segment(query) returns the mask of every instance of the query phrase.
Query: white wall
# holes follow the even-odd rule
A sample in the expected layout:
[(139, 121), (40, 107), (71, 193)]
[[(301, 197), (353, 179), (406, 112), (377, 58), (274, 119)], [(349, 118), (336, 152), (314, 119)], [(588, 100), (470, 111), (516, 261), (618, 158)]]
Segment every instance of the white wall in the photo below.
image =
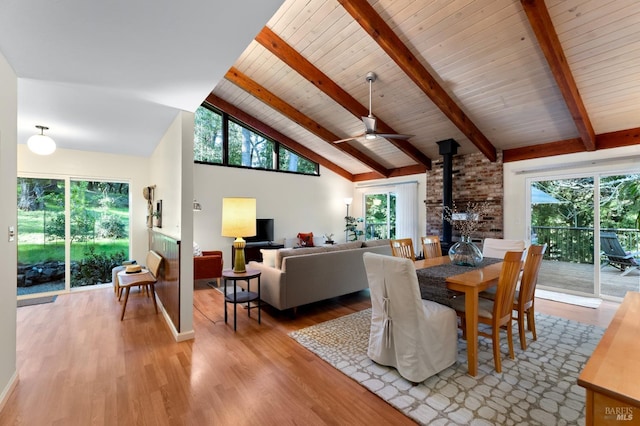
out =
[[(16, 241), (8, 242), (8, 226), (17, 227), (16, 208), (5, 208), (0, 210), (0, 242), (1, 246), (0, 255), (0, 382), (0, 410), (10, 391), (17, 382), (16, 361), (16, 312), (17, 254)], [(17, 76), (2, 54), (0, 54), (0, 199), (9, 204), (16, 201), (16, 157), (17, 135)]]
[(61, 178), (68, 176), (75, 178), (94, 180), (115, 180), (129, 183), (130, 199), (130, 228), (131, 232), (130, 257), (144, 263), (148, 247), (148, 238), (146, 224), (146, 201), (142, 194), (142, 189), (149, 184), (149, 159), (144, 157), (129, 156), (72, 150), (58, 149), (51, 156), (42, 156), (31, 153), (25, 144), (19, 144), (18, 149), (18, 174), (32, 177)]
[(202, 211), (194, 213), (194, 239), (203, 250), (223, 250), (225, 267), (231, 267), (231, 249), (233, 238), (221, 237), (221, 213), (222, 197), (256, 197), (258, 218), (274, 218), (274, 236), (276, 241), (294, 237), (300, 232), (312, 232), (316, 235), (321, 236), (326, 233), (333, 233), (336, 241), (344, 241), (344, 235), (346, 207), (344, 203), (344, 197), (353, 197), (353, 183), (322, 167), (320, 177), (217, 166), (194, 164), (194, 196), (202, 206)]
[(553, 157), (505, 163), (504, 168), (504, 238), (530, 240), (527, 230), (526, 215), (527, 178), (544, 177), (553, 178), (557, 176), (562, 176), (600, 172), (626, 171), (640, 173), (640, 145), (633, 146)]
[(193, 150), (194, 114), (189, 112), (179, 112), (154, 151), (150, 159), (150, 184), (156, 184), (155, 200), (163, 200), (162, 229), (156, 230), (181, 241), (180, 286), (180, 330), (173, 330), (179, 334), (175, 336), (179, 341), (193, 337), (193, 262), (192, 258), (193, 220), (192, 202), (193, 198)]

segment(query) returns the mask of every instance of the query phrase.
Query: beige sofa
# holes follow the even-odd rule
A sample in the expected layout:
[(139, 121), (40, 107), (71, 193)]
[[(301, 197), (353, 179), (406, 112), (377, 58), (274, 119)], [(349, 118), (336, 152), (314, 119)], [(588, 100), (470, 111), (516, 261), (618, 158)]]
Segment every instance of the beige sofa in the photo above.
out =
[(263, 251), (263, 263), (250, 261), (248, 268), (261, 270), (261, 300), (278, 309), (284, 310), (369, 288), (362, 256), (366, 252), (392, 255), (388, 239), (362, 242), (358, 241), (326, 246), (309, 248), (268, 250)]

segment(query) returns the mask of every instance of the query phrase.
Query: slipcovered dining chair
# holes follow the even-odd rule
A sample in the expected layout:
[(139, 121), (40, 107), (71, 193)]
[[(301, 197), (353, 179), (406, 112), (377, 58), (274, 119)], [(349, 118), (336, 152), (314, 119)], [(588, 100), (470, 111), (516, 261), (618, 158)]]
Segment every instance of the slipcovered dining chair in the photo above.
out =
[[(478, 303), (478, 323), (491, 326), (491, 334), (478, 330), (479, 335), (492, 339), (494, 362), (496, 372), (501, 373), (500, 332), (500, 328), (506, 328), (510, 358), (514, 359), (512, 328), (513, 312), (513, 302), (517, 281), (522, 265), (523, 251), (508, 251), (504, 257), (503, 264), (498, 281), (495, 300), (479, 298)], [(451, 304), (460, 318), (463, 330), (466, 319), (465, 310), (465, 296), (461, 296), (452, 300)], [(464, 339), (467, 336), (463, 334)]]
[(415, 252), (413, 246), (413, 242), (411, 238), (405, 238), (401, 239), (394, 239), (390, 240), (390, 244), (393, 256), (398, 257), (406, 258), (415, 261)]
[(409, 259), (394, 257), (372, 253), (364, 253), (363, 258), (371, 295), (372, 312), (368, 354), (369, 358), (378, 364), (395, 367), (400, 375), (411, 382), (418, 383), (454, 364), (456, 360), (457, 350), (457, 327), (455, 310), (435, 302), (421, 299), (414, 263)]
[(524, 240), (503, 239), (485, 238), (483, 243), (483, 247), (482, 251), (483, 257), (497, 258), (502, 259), (507, 251), (524, 251), (525, 247), (525, 243)]
[[(535, 293), (539, 272), (547, 245), (532, 245), (528, 248), (522, 276), (521, 276), (519, 289), (515, 292), (513, 304), (513, 310), (517, 312), (517, 318), (521, 349), (526, 350), (525, 320), (528, 330), (532, 332), (533, 341), (537, 340), (537, 335), (535, 325), (535, 313), (534, 309), (535, 299)], [(494, 300), (496, 296), (495, 287), (480, 293), (478, 296)]]
[(425, 236), (421, 238), (423, 250), (423, 254), (425, 259), (433, 258), (437, 257), (441, 257), (442, 255), (441, 245), (439, 236), (435, 235)]

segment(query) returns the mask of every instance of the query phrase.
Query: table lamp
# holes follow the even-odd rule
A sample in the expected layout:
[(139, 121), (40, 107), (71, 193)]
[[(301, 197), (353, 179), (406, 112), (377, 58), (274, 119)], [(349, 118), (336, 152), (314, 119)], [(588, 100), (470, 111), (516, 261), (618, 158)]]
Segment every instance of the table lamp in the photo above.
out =
[(235, 258), (233, 270), (236, 273), (242, 273), (246, 272), (245, 256), (244, 251), (246, 241), (242, 238), (245, 236), (256, 236), (256, 198), (223, 198), (222, 209), (222, 236), (236, 238), (233, 244), (235, 252)]

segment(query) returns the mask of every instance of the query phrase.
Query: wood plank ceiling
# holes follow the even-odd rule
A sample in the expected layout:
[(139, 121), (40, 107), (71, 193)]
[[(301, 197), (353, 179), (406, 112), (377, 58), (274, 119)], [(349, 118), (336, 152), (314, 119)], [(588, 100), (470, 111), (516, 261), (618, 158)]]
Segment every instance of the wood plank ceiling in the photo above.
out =
[[(437, 141), (453, 138), (460, 144), (459, 154), (479, 152), (493, 162), (502, 151), (504, 161), (509, 161), (640, 144), (640, 2), (636, 0), (546, 0), (286, 0), (208, 98), (210, 103), (251, 122), (258, 130), (287, 141), (291, 148), (351, 180), (356, 181), (423, 172), (439, 159)], [(338, 144), (332, 142), (362, 134), (369, 105), (369, 84), (365, 77), (371, 70), (378, 76), (372, 87), (372, 111), (377, 120), (377, 132), (415, 135), (408, 139), (361, 138)]]

